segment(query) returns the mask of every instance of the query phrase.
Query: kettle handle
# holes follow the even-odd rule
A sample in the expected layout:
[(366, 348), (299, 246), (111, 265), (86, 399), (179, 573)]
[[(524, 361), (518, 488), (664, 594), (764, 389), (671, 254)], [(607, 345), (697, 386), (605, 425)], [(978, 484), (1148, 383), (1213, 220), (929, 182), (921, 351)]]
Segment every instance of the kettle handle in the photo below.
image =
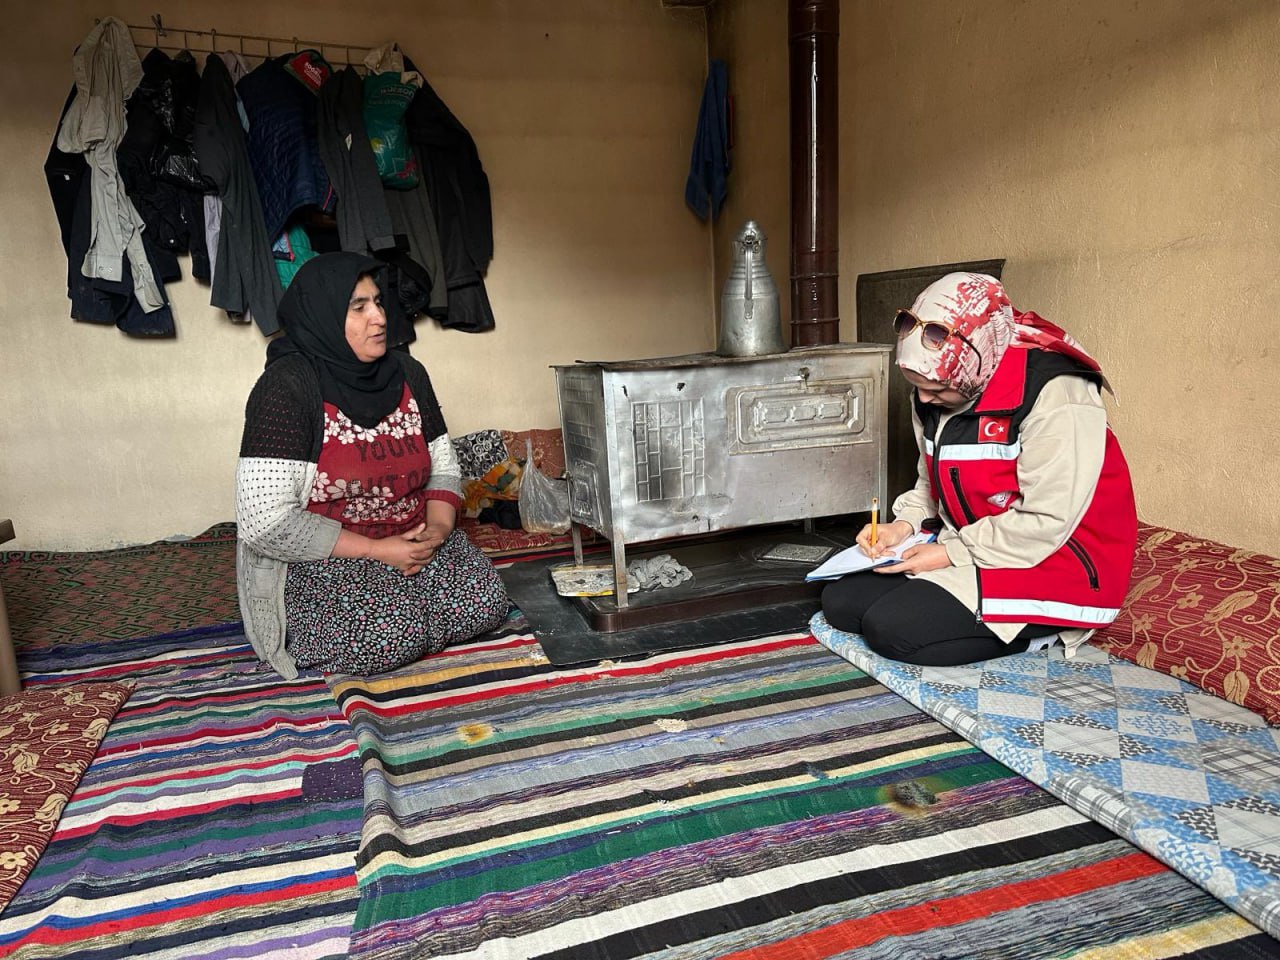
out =
[(751, 240), (744, 243), (745, 255), (745, 306), (744, 317), (749, 320), (753, 317), (753, 296), (752, 291), (753, 257), (755, 245)]

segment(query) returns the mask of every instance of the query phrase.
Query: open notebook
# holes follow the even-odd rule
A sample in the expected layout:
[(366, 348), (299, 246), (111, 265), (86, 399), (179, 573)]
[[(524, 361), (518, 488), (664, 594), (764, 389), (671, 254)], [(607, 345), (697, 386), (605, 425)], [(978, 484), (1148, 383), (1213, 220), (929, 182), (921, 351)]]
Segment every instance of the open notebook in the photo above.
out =
[(845, 575), (883, 565), (897, 562), (903, 553), (912, 546), (932, 542), (935, 538), (935, 534), (928, 531), (922, 531), (905, 540), (883, 557), (873, 559), (865, 554), (860, 547), (856, 544), (836, 554), (806, 575), (806, 581), (826, 580), (837, 579)]

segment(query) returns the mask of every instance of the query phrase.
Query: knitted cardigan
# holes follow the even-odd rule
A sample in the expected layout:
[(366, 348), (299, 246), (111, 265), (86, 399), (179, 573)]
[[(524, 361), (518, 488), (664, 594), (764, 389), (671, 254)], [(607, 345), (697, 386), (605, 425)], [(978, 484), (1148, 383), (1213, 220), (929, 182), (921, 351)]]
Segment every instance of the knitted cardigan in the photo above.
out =
[[(295, 353), (272, 364), (260, 377), (249, 397), (236, 475), (237, 581), (240, 608), (246, 634), (257, 656), (290, 680), (297, 676), (297, 665), (286, 650), (285, 580), (289, 563), (327, 559), (331, 554), (343, 525), (307, 509), (323, 441), (324, 425), (323, 400), (317, 375), (306, 357)], [(440, 408), (424, 366), (406, 354), (392, 352), (402, 364), (410, 392), (419, 407), (431, 457), (431, 472), (424, 489), (428, 497), (460, 504), (460, 471)]]

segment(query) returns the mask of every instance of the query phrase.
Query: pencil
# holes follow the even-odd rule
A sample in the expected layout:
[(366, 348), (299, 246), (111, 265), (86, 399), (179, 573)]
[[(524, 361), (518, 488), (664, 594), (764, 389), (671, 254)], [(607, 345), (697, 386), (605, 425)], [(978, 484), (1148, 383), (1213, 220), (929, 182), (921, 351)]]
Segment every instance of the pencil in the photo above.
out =
[(877, 540), (878, 505), (879, 503), (878, 498), (873, 497), (871, 509), (871, 520), (870, 543), (873, 548), (876, 546)]

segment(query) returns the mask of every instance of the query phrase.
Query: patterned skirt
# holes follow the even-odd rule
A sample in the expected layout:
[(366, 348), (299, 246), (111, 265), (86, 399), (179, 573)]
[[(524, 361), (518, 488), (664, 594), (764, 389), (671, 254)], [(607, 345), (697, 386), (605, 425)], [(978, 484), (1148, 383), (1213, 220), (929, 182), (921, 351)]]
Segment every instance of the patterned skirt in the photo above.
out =
[(301, 668), (309, 667), (331, 672), (365, 675), (392, 670), (502, 624), (510, 607), (504, 587), (492, 563), (460, 532), (454, 531), (423, 570), (410, 577), (376, 560), (335, 558), (289, 564), (286, 581), (285, 604), (288, 632), (287, 648)]

